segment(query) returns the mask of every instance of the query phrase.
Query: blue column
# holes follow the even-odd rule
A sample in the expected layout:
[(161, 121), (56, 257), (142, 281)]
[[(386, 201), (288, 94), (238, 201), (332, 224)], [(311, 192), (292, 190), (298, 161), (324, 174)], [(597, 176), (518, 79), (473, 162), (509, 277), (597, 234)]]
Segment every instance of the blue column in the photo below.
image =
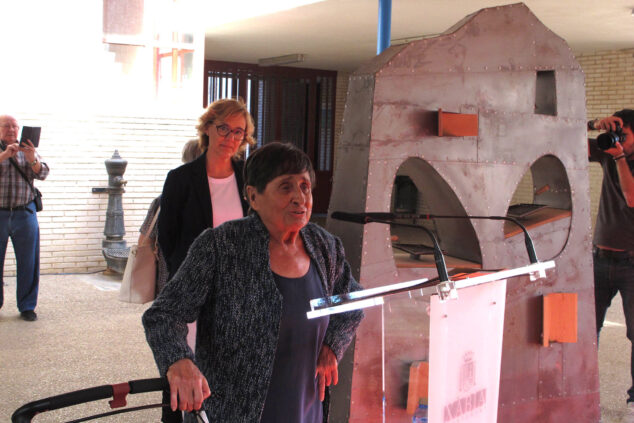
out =
[(391, 30), (391, 18), (392, 0), (379, 0), (378, 22), (377, 39), (377, 55), (381, 53), (385, 49), (390, 46)]

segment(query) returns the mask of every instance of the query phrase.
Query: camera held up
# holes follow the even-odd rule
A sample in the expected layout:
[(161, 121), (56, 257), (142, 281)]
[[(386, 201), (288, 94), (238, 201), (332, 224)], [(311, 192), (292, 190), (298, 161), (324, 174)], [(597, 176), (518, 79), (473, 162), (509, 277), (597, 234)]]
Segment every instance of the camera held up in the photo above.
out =
[(617, 124), (615, 131), (606, 132), (601, 134), (597, 137), (597, 143), (598, 147), (602, 150), (606, 150), (615, 147), (616, 143), (621, 143), (625, 141), (626, 137), (620, 125)]

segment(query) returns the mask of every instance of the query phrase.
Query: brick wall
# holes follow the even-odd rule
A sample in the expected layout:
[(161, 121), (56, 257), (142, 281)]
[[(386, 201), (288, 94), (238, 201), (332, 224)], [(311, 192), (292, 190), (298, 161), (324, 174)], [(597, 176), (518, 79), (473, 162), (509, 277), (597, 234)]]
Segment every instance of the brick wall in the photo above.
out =
[[(139, 228), (146, 215), (149, 204), (160, 193), (167, 172), (180, 164), (182, 147), (187, 140), (195, 136), (196, 112), (186, 117), (136, 114), (121, 115), (109, 114), (96, 115), (41, 113), (12, 111), (20, 125), (42, 126), (42, 135), (38, 151), (51, 170), (47, 180), (34, 183), (43, 193), (44, 210), (38, 214), (41, 236), (41, 274), (91, 272), (104, 270), (106, 266), (101, 250), (108, 198), (108, 194), (92, 194), (92, 187), (107, 187), (108, 177), (104, 162), (117, 149), (122, 158), (128, 161), (124, 179), (128, 181), (122, 198), (126, 233), (125, 238), (129, 245), (137, 241)], [(5, 276), (13, 275), (15, 271), (14, 255), (9, 242), (5, 266)]]

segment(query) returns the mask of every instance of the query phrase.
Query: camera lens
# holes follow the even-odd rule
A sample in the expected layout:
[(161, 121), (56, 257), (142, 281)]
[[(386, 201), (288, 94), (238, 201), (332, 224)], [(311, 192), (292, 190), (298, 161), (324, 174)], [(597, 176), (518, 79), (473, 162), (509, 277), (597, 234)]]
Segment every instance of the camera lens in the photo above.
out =
[(606, 150), (615, 147), (616, 143), (624, 141), (625, 135), (614, 132), (607, 132), (600, 134), (597, 138), (597, 143), (598, 147), (602, 150)]

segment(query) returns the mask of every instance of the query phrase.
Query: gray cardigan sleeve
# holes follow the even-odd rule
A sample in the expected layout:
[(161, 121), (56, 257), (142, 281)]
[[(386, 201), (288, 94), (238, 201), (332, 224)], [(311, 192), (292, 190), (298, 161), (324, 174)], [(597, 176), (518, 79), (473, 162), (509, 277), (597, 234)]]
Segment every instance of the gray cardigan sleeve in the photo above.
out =
[(214, 256), (211, 252), (211, 246), (213, 239), (207, 230), (193, 243), (185, 260), (175, 275), (161, 292), (150, 308), (145, 312), (142, 318), (147, 340), (152, 350), (161, 375), (165, 376), (168, 368), (175, 362), (183, 358), (188, 358), (194, 361), (194, 354), (187, 344), (187, 324), (195, 321), (208, 294), (210, 285), (208, 281), (212, 278), (211, 271), (213, 267)]
[[(324, 343), (330, 347), (340, 361), (344, 353), (352, 340), (359, 325), (364, 316), (361, 310), (352, 311), (331, 315), (328, 327), (325, 336)], [(336, 295), (356, 291), (362, 289), (361, 285), (356, 281), (352, 275), (350, 267), (346, 260), (343, 245), (339, 238), (334, 237), (334, 256), (335, 260), (331, 272), (333, 279), (333, 288), (332, 295)]]

